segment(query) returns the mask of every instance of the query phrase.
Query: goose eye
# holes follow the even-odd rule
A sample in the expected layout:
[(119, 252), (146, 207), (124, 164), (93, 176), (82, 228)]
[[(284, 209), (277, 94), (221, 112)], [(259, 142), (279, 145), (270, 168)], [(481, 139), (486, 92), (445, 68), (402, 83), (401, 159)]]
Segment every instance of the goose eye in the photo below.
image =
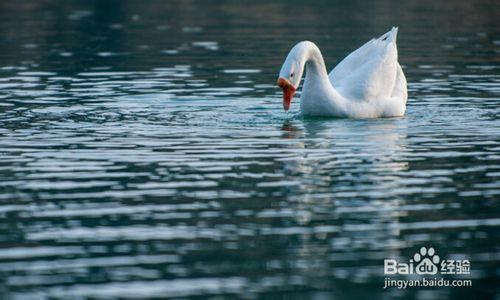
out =
[(292, 79), (294, 75), (293, 71), (290, 75), (290, 76)]

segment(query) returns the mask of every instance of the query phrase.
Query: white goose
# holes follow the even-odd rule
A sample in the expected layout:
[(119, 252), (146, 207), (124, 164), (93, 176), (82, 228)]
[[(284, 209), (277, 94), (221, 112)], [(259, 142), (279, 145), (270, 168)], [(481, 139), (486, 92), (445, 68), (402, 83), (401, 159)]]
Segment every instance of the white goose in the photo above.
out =
[(291, 49), (279, 73), (278, 85), (283, 89), (283, 105), (286, 112), (289, 108), (292, 98), (300, 83), (305, 67), (307, 69), (301, 95), (301, 110), (304, 115), (359, 118), (369, 118), (402, 116), (405, 114), (407, 98), (407, 82), (401, 67), (398, 62), (396, 40), (398, 29), (394, 26), (391, 30), (377, 39), (372, 39), (344, 59), (328, 74), (325, 65), (321, 52), (314, 43), (307, 41), (300, 42)]

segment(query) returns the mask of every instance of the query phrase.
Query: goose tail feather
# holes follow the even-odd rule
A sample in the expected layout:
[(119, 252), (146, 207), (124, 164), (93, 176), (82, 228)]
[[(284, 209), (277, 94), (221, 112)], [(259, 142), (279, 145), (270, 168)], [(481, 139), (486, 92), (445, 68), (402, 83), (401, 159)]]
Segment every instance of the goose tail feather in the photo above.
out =
[(393, 42), (395, 45), (397, 40), (398, 27), (392, 27), (392, 29), (388, 32), (382, 35), (378, 40), (382, 41)]

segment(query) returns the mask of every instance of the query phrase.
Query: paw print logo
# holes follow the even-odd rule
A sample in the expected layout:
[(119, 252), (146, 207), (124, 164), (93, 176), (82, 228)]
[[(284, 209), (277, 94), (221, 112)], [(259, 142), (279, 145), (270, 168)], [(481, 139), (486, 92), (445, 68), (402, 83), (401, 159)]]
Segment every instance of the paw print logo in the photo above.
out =
[(435, 252), (434, 248), (430, 247), (431, 248), (422, 247), (419, 252), (414, 255), (413, 259), (417, 264), (415, 268), (416, 273), (420, 275), (427, 275), (425, 274), (433, 275), (438, 273), (438, 267), (440, 260), (439, 256)]

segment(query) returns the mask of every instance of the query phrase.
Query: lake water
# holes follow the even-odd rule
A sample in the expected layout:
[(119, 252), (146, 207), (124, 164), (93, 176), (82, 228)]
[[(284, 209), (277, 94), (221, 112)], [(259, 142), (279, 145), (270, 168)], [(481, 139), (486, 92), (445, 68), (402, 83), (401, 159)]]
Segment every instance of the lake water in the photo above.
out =
[[(396, 1), (333, 3), (322, 0), (309, 5), (296, 1), (12, 1), (0, 1), (0, 296), (5, 299), (161, 298), (170, 297), (205, 299), (241, 298), (248, 299), (445, 299), (499, 299), (500, 243), (500, 14), (497, 1), (450, 1), (439, 4), (432, 1)], [(381, 35), (398, 24), (399, 57), (409, 83), (407, 115), (402, 118), (363, 120), (302, 118), (296, 98), (288, 115), (282, 109), (281, 91), (275, 85), (277, 74), (288, 51), (297, 41), (308, 39), (318, 44), (330, 69), (347, 54), (372, 37)], [(422, 246), (434, 247), (441, 258), (470, 260), (471, 275), (446, 275), (446, 279), (472, 279), (473, 287), (384, 289), (383, 259), (409, 260)]]

